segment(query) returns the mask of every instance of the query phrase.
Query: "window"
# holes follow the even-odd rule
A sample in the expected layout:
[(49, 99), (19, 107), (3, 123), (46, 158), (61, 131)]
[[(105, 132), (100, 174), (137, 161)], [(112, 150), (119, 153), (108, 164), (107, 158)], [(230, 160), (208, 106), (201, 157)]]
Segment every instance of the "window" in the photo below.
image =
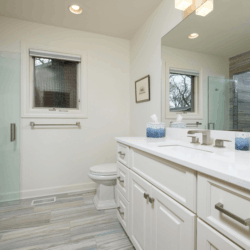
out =
[(39, 57), (33, 57), (34, 65), (34, 104), (33, 102), (35, 108), (41, 108), (78, 109), (77, 96), (77, 68), (78, 62), (67, 61), (65, 60), (51, 59)]
[(42, 46), (30, 45), (22, 42), (22, 104), (22, 117), (53, 118), (87, 118), (87, 51), (61, 51), (56, 48)]
[(172, 68), (166, 61), (163, 65), (163, 73), (162, 80), (163, 78), (162, 93), (162, 103), (163, 107), (162, 110), (164, 119), (168, 119), (175, 120), (178, 114), (182, 114), (183, 119), (190, 120), (197, 120), (203, 119), (203, 82), (199, 80), (203, 78), (203, 74), (202, 70), (194, 69), (186, 69)]
[(195, 76), (186, 74), (174, 73), (170, 72), (169, 79), (169, 84), (170, 88), (169, 95), (169, 102), (170, 112), (194, 112), (194, 82)]
[(170, 69), (169, 74), (169, 112), (173, 114), (176, 113), (184, 113), (182, 114), (190, 113), (194, 114), (199, 111), (198, 110), (198, 88), (199, 72), (192, 71), (186, 70)]

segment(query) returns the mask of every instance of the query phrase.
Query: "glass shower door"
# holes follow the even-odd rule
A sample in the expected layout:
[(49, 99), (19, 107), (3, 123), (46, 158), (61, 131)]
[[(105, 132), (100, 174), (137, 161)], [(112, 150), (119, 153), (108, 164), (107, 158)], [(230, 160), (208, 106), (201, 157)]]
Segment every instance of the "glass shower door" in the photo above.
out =
[(20, 54), (16, 53), (0, 52), (0, 205), (4, 205), (6, 201), (15, 201), (20, 199), (20, 124), (20, 84), (21, 66)]
[(209, 77), (208, 80), (208, 128), (211, 130), (234, 130), (234, 114), (235, 108), (234, 109), (235, 86), (235, 81), (231, 79), (220, 78), (216, 77)]

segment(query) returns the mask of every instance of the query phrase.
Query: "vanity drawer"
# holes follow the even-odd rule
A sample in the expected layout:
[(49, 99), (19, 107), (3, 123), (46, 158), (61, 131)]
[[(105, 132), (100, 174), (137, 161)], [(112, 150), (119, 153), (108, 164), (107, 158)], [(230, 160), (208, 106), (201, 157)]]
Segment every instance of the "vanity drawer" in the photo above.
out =
[(119, 143), (117, 143), (117, 157), (118, 161), (119, 161), (125, 165), (125, 166), (129, 166), (129, 147)]
[(221, 234), (208, 225), (203, 222), (199, 219), (197, 221), (197, 250), (244, 250), (240, 247), (239, 247)]
[(118, 219), (122, 225), (127, 234), (129, 235), (129, 203), (123, 196), (119, 191), (118, 189), (117, 191), (117, 215)]
[(250, 250), (250, 218), (248, 226), (243, 224), (250, 217), (250, 191), (228, 183), (199, 173), (198, 178), (198, 197), (197, 210), (198, 216), (226, 236), (239, 245), (246, 249)]
[(117, 188), (124, 197), (129, 201), (129, 169), (119, 162), (117, 162)]
[(130, 147), (130, 165), (132, 170), (144, 178), (174, 199), (192, 211), (196, 213), (196, 171), (192, 170), (180, 165), (155, 156), (151, 155), (139, 150)]

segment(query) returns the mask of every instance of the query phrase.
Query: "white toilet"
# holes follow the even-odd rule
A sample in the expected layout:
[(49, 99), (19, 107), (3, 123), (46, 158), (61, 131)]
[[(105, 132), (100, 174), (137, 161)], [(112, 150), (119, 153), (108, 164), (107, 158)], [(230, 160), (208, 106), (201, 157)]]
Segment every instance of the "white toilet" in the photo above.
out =
[(88, 174), (91, 179), (98, 184), (97, 192), (95, 196), (94, 197), (94, 203), (97, 210), (109, 209), (118, 207), (117, 206), (115, 200), (115, 189), (117, 174), (117, 168), (116, 163), (107, 163), (109, 164), (104, 164), (93, 166), (90, 169), (89, 174)]

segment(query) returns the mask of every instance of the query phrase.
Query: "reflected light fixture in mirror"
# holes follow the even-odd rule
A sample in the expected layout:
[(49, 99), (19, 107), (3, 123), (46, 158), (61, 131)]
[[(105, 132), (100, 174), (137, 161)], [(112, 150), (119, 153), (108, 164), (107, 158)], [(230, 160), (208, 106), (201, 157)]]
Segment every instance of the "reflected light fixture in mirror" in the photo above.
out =
[(82, 8), (80, 6), (76, 5), (71, 5), (69, 8), (70, 11), (75, 14), (81, 14), (82, 12)]
[(201, 6), (196, 9), (196, 15), (199, 15), (204, 17), (210, 13), (212, 10), (213, 12), (214, 4), (213, 0), (206, 0)]
[(190, 7), (193, 1), (194, 0), (175, 0), (175, 8), (180, 10), (184, 11), (189, 7)]
[(198, 37), (200, 35), (197, 33), (193, 33), (189, 35), (188, 38), (190, 39), (194, 39)]

